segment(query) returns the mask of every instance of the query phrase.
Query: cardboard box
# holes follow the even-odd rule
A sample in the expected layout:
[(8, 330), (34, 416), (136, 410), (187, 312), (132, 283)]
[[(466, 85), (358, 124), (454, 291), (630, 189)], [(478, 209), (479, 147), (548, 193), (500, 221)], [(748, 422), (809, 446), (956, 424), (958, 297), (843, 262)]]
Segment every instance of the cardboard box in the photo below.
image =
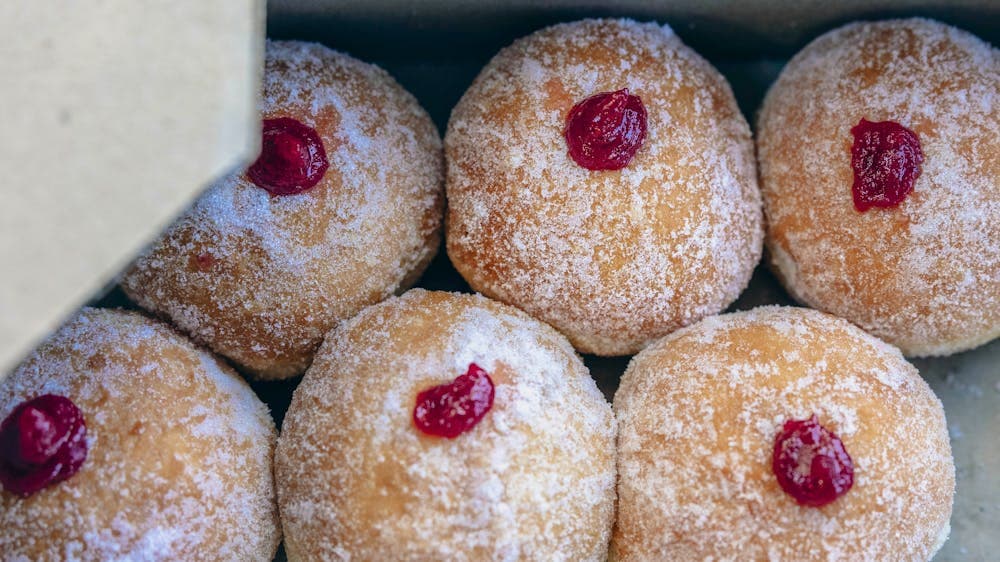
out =
[[(175, 1), (154, 11), (130, 9), (127, 0), (104, 2), (105, 9), (77, 7), (61, 22), (0, 6), (0, 37), (18, 36), (18, 44), (0, 56), (0, 71), (16, 70), (54, 88), (71, 87), (78, 76), (101, 68), (60, 64), (59, 58), (74, 57), (73, 49), (97, 39), (80, 26), (119, 27), (106, 47), (158, 61), (166, 42), (182, 48), (163, 61), (187, 60), (189, 74), (167, 66), (143, 75), (159, 88), (131, 106), (118, 104), (134, 75), (115, 80), (77, 101), (88, 114), (100, 100), (115, 100), (107, 118), (132, 119), (141, 108), (150, 120), (120, 130), (95, 128), (96, 117), (76, 123), (74, 110), (64, 118), (54, 96), (29, 106), (54, 111), (49, 136), (68, 126), (68, 138), (93, 143), (56, 145), (66, 174), (52, 176), (18, 168), (9, 154), (23, 155), (9, 131), (19, 134), (42, 117), (16, 109), (28, 106), (27, 94), (0, 82), (0, 100), (16, 99), (20, 106), (0, 105), (0, 121), (7, 131), (0, 138), (0, 169), (8, 181), (0, 214), (0, 257), (5, 266), (0, 288), (0, 373), (89, 294), (98, 306), (129, 305), (118, 290), (97, 290), (209, 179), (247, 159), (255, 150), (257, 122), (251, 106), (256, 91), (262, 35), (259, 4)], [(564, 1), (491, 3), (459, 0), (418, 3), (401, 0), (272, 0), (267, 7), (267, 32), (270, 37), (314, 40), (383, 66), (420, 100), (443, 131), (452, 107), (487, 60), (514, 39), (549, 24), (593, 16), (625, 16), (670, 23), (683, 40), (711, 60), (730, 81), (750, 123), (765, 92), (789, 56), (819, 34), (851, 20), (916, 15), (931, 17), (962, 27), (995, 44), (1000, 43), (1000, 5), (986, 1), (929, 2), (910, 0), (868, 2), (851, 0), (841, 2), (680, 0), (668, 3), (625, 0), (598, 3)], [(995, 559), (1000, 543), (1000, 449), (995, 432), (1000, 426), (1000, 340), (954, 357), (913, 361), (946, 405), (959, 481), (950, 538), (937, 560)], [(732, 308), (743, 309), (766, 303), (792, 303), (770, 274), (760, 267), (747, 291)], [(469, 290), (442, 252), (418, 286), (449, 290)], [(628, 359), (585, 358), (609, 399)], [(296, 381), (254, 384), (281, 420)], [(24, 208), (53, 211), (42, 221), (24, 220)], [(146, 37), (146, 51), (136, 33), (121, 30), (153, 30), (163, 36)], [(157, 128), (157, 119), (173, 122), (180, 132)], [(22, 187), (41, 184), (36, 197), (26, 197)], [(112, 152), (125, 168), (106, 164)], [(135, 139), (159, 132), (157, 139)], [(85, 197), (67, 197), (75, 190)]]
[(259, 141), (257, 108), (263, 47), (263, 0), (239, 2), (209, 2), (186, 0), (141, 5), (130, 0), (110, 0), (98, 3), (9, 1), (0, 3), (0, 167), (4, 187), (0, 217), (0, 374), (9, 370), (31, 347), (85, 300), (105, 289), (116, 273), (212, 179), (254, 158)]

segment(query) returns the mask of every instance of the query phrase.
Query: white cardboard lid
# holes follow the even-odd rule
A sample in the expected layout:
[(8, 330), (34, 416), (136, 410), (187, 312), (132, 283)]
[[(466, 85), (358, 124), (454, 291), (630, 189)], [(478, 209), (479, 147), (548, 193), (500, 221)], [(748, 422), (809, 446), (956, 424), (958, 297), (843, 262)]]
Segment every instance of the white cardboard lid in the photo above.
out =
[(253, 158), (260, 140), (257, 107), (264, 33), (264, 0), (140, 2), (116, 0), (97, 2), (42, 2), (7, 0), (0, 2), (0, 170), (3, 197), (0, 212), (0, 377), (66, 316), (112, 280), (114, 275), (213, 179)]

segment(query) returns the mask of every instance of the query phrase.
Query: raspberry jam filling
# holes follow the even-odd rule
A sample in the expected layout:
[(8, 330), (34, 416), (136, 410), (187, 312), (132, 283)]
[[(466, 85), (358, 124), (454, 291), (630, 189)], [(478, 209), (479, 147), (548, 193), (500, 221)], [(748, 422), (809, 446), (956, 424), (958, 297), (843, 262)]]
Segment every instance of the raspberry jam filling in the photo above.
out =
[(413, 422), (420, 431), (427, 434), (452, 439), (470, 430), (480, 422), (493, 405), (495, 391), (493, 382), (488, 373), (473, 362), (465, 374), (459, 376), (452, 382), (425, 389), (418, 394), (413, 414)]
[(573, 106), (568, 115), (564, 134), (568, 147), (569, 154), (576, 163), (589, 170), (619, 170), (628, 165), (643, 143), (647, 129), (647, 113), (639, 96), (629, 94), (627, 88), (616, 91), (600, 93), (587, 98)]
[(852, 189), (856, 211), (863, 212), (872, 207), (896, 207), (908, 196), (921, 172), (921, 165), (924, 159), (919, 139), (915, 133), (899, 124), (891, 121), (871, 122), (863, 118), (851, 131), (854, 139), (851, 151), (852, 155), (851, 161), (854, 177)]
[(821, 507), (834, 501), (848, 491), (853, 485), (853, 463), (842, 442), (836, 435), (819, 424), (817, 417), (814, 413), (808, 420), (787, 420), (775, 439), (772, 462), (772, 468), (782, 489), (791, 496), (802, 506)]
[(294, 195), (314, 187), (321, 179), (329, 166), (322, 140), (314, 129), (292, 118), (264, 119), (261, 154), (246, 172), (253, 183), (275, 195)]
[(67, 397), (47, 394), (19, 404), (0, 425), (0, 483), (8, 492), (25, 498), (48, 486), (70, 478), (78, 471), (87, 457), (86, 424), (81, 412)]
[(200, 253), (195, 256), (194, 260), (196, 268), (201, 271), (209, 271), (213, 267), (216, 262), (215, 257), (211, 253), (203, 252), (205, 253)]

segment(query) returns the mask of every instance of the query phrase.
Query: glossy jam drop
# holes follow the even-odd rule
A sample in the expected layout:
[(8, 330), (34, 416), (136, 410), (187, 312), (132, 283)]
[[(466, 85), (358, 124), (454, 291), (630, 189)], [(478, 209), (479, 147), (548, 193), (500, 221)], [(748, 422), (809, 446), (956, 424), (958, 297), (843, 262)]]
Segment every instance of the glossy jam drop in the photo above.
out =
[(872, 207), (896, 207), (908, 196), (921, 172), (921, 165), (924, 159), (919, 139), (916, 133), (892, 121), (872, 122), (863, 119), (850, 131), (854, 137), (851, 162), (854, 176), (852, 191), (856, 211), (863, 212)]
[(247, 174), (253, 183), (275, 195), (294, 195), (314, 187), (321, 179), (329, 166), (322, 140), (314, 129), (292, 118), (264, 119), (261, 154), (248, 170)]
[(194, 258), (195, 267), (201, 271), (210, 271), (216, 262), (215, 257), (210, 253), (205, 252), (197, 254)]
[(418, 394), (413, 414), (413, 422), (418, 429), (427, 434), (452, 439), (470, 430), (480, 422), (493, 405), (495, 391), (492, 380), (486, 371), (472, 362), (465, 375), (461, 375), (451, 382), (423, 390)]
[(567, 142), (569, 155), (579, 165), (590, 170), (619, 170), (628, 165), (643, 143), (647, 129), (647, 113), (639, 96), (629, 94), (627, 88), (616, 91), (596, 94), (576, 104), (569, 112), (564, 134)]
[(0, 424), (0, 483), (6, 491), (25, 498), (46, 487), (70, 478), (79, 470), (87, 456), (86, 425), (82, 414), (73, 402), (62, 396), (47, 394), (22, 403)]
[(847, 492), (853, 486), (853, 462), (840, 439), (834, 434), (819, 424), (815, 413), (809, 420), (787, 420), (775, 439), (772, 463), (772, 468), (780, 486), (802, 506), (821, 507), (830, 503)]

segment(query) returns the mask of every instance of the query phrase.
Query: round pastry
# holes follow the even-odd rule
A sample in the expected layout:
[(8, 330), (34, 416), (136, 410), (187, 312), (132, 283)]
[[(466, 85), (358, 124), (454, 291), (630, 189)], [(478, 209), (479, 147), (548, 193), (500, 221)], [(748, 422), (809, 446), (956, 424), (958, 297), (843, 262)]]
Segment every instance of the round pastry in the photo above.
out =
[(245, 172), (228, 177), (215, 184), (126, 272), (121, 286), (141, 306), (171, 320), (185, 332), (260, 378), (281, 378), (300, 374), (308, 365), (326, 331), (340, 321), (415, 281), (438, 249), (443, 208), (443, 159), (438, 131), (418, 103), (384, 71), (317, 44), (272, 41), (267, 44), (261, 112), (264, 119), (261, 157)]
[(791, 60), (766, 96), (759, 118), (758, 151), (772, 265), (790, 293), (799, 301), (850, 320), (911, 356), (944, 355), (972, 348), (1000, 336), (1000, 128), (1000, 52), (971, 34), (924, 18), (850, 24), (819, 37)]
[(0, 383), (0, 523), (0, 552), (4, 560), (273, 560), (280, 537), (271, 462), (277, 433), (267, 410), (240, 376), (208, 353), (198, 349), (167, 326), (131, 312), (86, 309), (44, 342), (14, 373)]
[(634, 357), (613, 400), (619, 427), (618, 517), (611, 547), (612, 560), (928, 560), (947, 539), (955, 484), (955, 473), (942, 404), (899, 351), (841, 319), (808, 309), (770, 306), (713, 317), (669, 335)]
[(368, 309), (331, 332), (294, 395), (279, 440), (275, 463), (279, 502), (289, 560), (351, 559), (366, 560), (604, 560), (614, 514), (614, 422), (611, 409), (567, 340), (556, 331), (517, 310), (478, 296), (414, 290)]
[(724, 78), (664, 26), (627, 20), (587, 20), (545, 28), (505, 48), (486, 66), (453, 111), (445, 140), (448, 197), (447, 250), (453, 264), (475, 290), (520, 308), (559, 329), (580, 351), (602, 355), (630, 355), (655, 338), (727, 307), (745, 287), (760, 256), (763, 230), (750, 131)]

